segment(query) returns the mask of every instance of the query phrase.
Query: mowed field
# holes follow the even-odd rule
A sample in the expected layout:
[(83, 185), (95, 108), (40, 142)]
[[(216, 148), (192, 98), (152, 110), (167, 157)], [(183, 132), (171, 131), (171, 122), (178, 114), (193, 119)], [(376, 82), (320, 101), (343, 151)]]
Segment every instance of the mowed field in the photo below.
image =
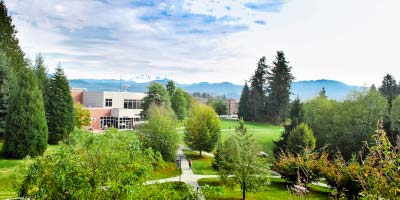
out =
[[(278, 140), (283, 130), (283, 126), (278, 126), (266, 123), (252, 122), (245, 122), (245, 126), (248, 132), (249, 133), (253, 134), (256, 140), (259, 144), (262, 150), (266, 152), (267, 154), (272, 156), (272, 151), (274, 144), (272, 142)], [(221, 130), (222, 140), (225, 140), (231, 134), (235, 134), (235, 128), (238, 124), (238, 120), (233, 120), (221, 119)], [(179, 123), (178, 127), (178, 131), (180, 134), (180, 140), (181, 144), (184, 144), (183, 138), (184, 136), (184, 123)]]

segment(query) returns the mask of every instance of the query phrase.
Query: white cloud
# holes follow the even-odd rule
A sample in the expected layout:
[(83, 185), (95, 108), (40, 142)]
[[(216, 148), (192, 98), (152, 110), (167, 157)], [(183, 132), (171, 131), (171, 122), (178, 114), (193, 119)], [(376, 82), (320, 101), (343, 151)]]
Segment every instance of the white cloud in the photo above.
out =
[[(374, 1), (370, 0), (343, 0), (329, 1), (311, 0), (307, 1), (297, 0), (284, 1), (283, 7), (279, 11), (265, 12), (249, 8), (245, 3), (271, 3), (280, 1), (229, 0), (194, 1), (184, 0), (172, 5), (170, 1), (161, 2), (152, 7), (140, 6), (131, 6), (132, 2), (124, 1), (112, 1), (108, 4), (100, 1), (58, 0), (60, 1), (45, 0), (19, 1), (7, 0), (6, 4), (12, 12), (21, 44), (27, 55), (33, 58), (40, 51), (46, 56), (46, 61), (52, 69), (60, 60), (70, 78), (119, 78), (120, 72), (127, 79), (143, 74), (172, 78), (180, 82), (194, 82), (205, 81), (216, 82), (229, 81), (241, 84), (251, 76), (260, 57), (265, 55), (270, 63), (274, 58), (276, 50), (283, 50), (293, 68), (293, 72), (297, 80), (327, 78), (358, 85), (379, 83), (385, 73), (391, 73), (400, 78), (400, 62), (397, 58), (400, 46), (400, 29), (398, 25), (400, 2), (395, 0)], [(255, 21), (266, 21), (265, 25), (256, 24)], [(198, 35), (186, 31), (200, 31)], [(155, 16), (145, 21), (144, 16)], [(240, 29), (240, 25), (245, 25), (248, 29)], [(198, 18), (198, 15), (212, 18)]]

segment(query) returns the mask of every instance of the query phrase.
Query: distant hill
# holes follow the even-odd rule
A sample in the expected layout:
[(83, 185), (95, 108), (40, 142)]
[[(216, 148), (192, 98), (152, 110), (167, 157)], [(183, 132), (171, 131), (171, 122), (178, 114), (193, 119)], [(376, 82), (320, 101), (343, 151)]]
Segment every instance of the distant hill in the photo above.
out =
[[(359, 86), (353, 86), (334, 80), (311, 80), (309, 81), (303, 81), (293, 82), (291, 91), (292, 93), (292, 98), (298, 96), (303, 100), (309, 99), (317, 95), (324, 86), (329, 98), (339, 100), (343, 100), (352, 90), (359, 90), (363, 88)], [(147, 92), (147, 87), (151, 81), (145, 82), (138, 82), (131, 80), (123, 80), (123, 81), (112, 79), (73, 79), (69, 81), (72, 88), (86, 88), (90, 91), (119, 91), (122, 85), (123, 91), (126, 84), (129, 92)], [(190, 93), (198, 92), (202, 93), (204, 92), (209, 93), (215, 96), (220, 95), (224, 95), (229, 98), (235, 98), (239, 100), (242, 88), (242, 85), (236, 85), (229, 82), (216, 83), (200, 82), (201, 83), (185, 84), (181, 84), (177, 83), (177, 86), (181, 87), (185, 90)], [(164, 84), (169, 80), (167, 79), (152, 80)]]

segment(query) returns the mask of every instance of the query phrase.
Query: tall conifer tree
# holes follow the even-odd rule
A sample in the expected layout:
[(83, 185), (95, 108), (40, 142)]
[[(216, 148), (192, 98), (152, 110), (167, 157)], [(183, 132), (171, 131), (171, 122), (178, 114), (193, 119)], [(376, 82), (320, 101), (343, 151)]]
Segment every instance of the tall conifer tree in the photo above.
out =
[(286, 118), (289, 106), (290, 91), (292, 80), (293, 82), (294, 78), (291, 73), (291, 67), (287, 65), (289, 63), (286, 59), (284, 53), (281, 51), (277, 51), (276, 59), (273, 63), (273, 68), (271, 69), (271, 73), (268, 78), (269, 92), (269, 107), (271, 120), (276, 123), (279, 123), (286, 120)]
[(11, 68), (13, 71), (17, 72), (21, 69), (28, 65), (27, 64), (27, 63), (24, 59), (24, 54), (19, 45), (18, 39), (16, 38), (16, 34), (17, 32), (14, 25), (12, 23), (12, 18), (8, 15), (8, 11), (3, 1), (4, 0), (0, 0), (0, 49), (3, 50), (6, 56), (9, 60)]
[(49, 81), (49, 79), (47, 75), (47, 69), (45, 65), (44, 64), (44, 60), (41, 54), (38, 54), (36, 57), (35, 66), (34, 64), (33, 70), (36, 75), (37, 76), (39, 89), (41, 90), (45, 104), (46, 104), (46, 91), (48, 87)]
[(34, 157), (43, 154), (47, 147), (47, 143), (48, 133), (43, 102), (42, 95), (38, 87), (37, 81), (35, 76), (31, 70), (23, 67), (19, 76), (13, 89), (10, 94), (8, 106), (8, 114), (6, 118), (5, 134), (4, 136), (5, 142), (3, 150), (6, 156), (17, 158), (22, 158), (28, 155)]
[(398, 95), (398, 87), (395, 79), (391, 74), (387, 74), (384, 78), (382, 82), (382, 84), (379, 90), (387, 99), (389, 104), (389, 109), (391, 108), (392, 102)]
[(60, 65), (56, 69), (54, 76), (50, 80), (48, 91), (48, 101), (46, 111), (47, 122), (48, 126), (49, 134), (48, 140), (49, 144), (56, 144), (60, 141), (68, 139), (69, 135), (73, 130), (75, 125), (75, 116), (72, 97), (70, 93), (70, 89), (68, 80), (64, 73), (64, 72)]
[(242, 90), (242, 94), (241, 95), (239, 104), (238, 113), (239, 118), (244, 118), (242, 119), (246, 121), (250, 120), (250, 107), (251, 109), (250, 101), (250, 93), (249, 88), (247, 82), (245, 82), (245, 84)]
[(258, 62), (256, 71), (255, 72), (250, 81), (251, 86), (250, 91), (250, 113), (249, 120), (254, 120), (259, 121), (263, 120), (263, 115), (265, 103), (266, 89), (266, 78), (268, 74), (268, 66), (266, 65), (266, 61), (265, 57), (262, 57)]

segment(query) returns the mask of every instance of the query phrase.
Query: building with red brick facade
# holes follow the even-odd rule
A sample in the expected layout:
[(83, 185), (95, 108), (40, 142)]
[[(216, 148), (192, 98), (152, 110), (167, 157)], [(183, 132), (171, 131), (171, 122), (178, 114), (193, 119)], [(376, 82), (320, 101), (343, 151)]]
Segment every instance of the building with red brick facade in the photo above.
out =
[(84, 89), (71, 89), (71, 95), (75, 102), (79, 102), (89, 109), (90, 113), (91, 121), (91, 128), (98, 130), (99, 129), (104, 129), (110, 127), (114, 127), (120, 129), (133, 129), (137, 123), (141, 123), (141, 116), (143, 99), (146, 95), (143, 93), (121, 92), (114, 92), (104, 91), (100, 92), (92, 91), (87, 91)]

